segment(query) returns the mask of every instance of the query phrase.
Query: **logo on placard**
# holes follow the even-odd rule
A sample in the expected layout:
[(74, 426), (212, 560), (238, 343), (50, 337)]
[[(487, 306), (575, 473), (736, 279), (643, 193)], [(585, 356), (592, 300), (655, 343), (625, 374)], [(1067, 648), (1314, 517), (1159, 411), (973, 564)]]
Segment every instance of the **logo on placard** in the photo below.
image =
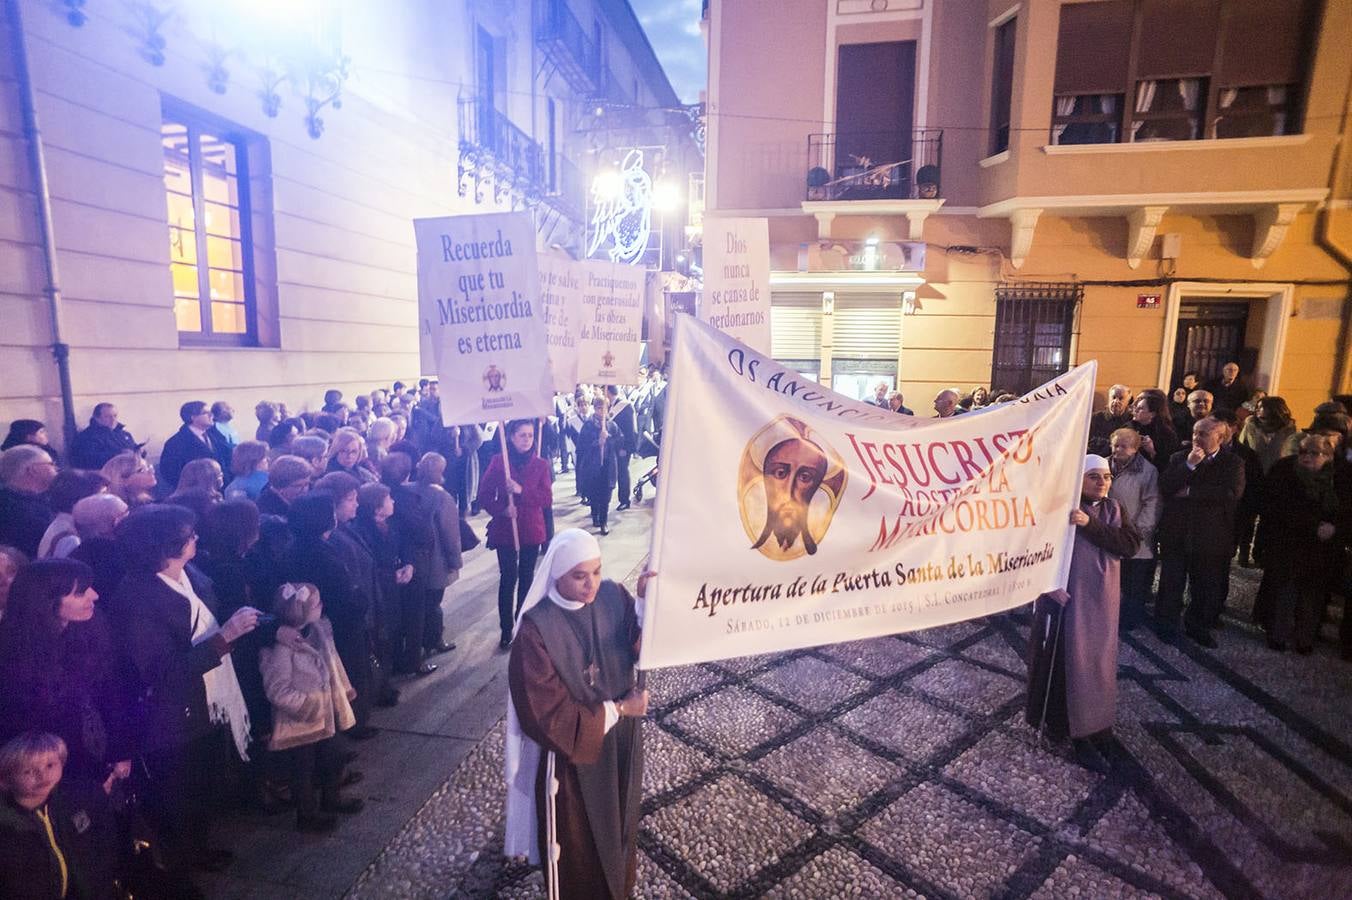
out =
[(485, 387), (489, 392), (499, 392), (503, 391), (506, 383), (506, 373), (501, 370), (494, 364), (490, 364), (484, 372), (482, 376), (482, 380)]
[(772, 561), (788, 561), (816, 553), (827, 532), (846, 488), (847, 474), (844, 459), (813, 429), (799, 419), (779, 415), (751, 438), (742, 454), (738, 482), (738, 504), (743, 526), (753, 548)]
[(603, 355), (602, 360), (604, 368), (609, 369), (613, 368), (615, 359), (614, 354), (607, 350), (605, 354)]

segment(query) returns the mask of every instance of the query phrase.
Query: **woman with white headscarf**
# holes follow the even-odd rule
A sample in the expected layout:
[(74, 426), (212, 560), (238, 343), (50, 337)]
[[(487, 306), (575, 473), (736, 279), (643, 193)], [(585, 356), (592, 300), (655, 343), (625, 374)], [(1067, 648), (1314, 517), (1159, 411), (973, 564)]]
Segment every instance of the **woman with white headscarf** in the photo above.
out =
[(1080, 502), (1070, 513), (1070, 523), (1076, 529), (1066, 590), (1038, 597), (1029, 647), (1030, 684), (1027, 717), (1032, 725), (1045, 728), (1053, 738), (1070, 737), (1076, 762), (1103, 775), (1110, 771), (1111, 731), (1115, 718), (1121, 559), (1134, 556), (1141, 541), (1130, 522), (1125, 519), (1117, 501), (1109, 497), (1113, 476), (1107, 459), (1092, 454), (1085, 457)]
[[(634, 887), (642, 771), (641, 717), (647, 712), (648, 694), (635, 686), (641, 615), (632, 596), (621, 584), (601, 578), (601, 548), (594, 537), (578, 528), (555, 534), (518, 617), (509, 665), (508, 733), (506, 750), (507, 814), (505, 853), (543, 863), (549, 897), (626, 898)], [(639, 584), (640, 598), (652, 573), (645, 573)]]

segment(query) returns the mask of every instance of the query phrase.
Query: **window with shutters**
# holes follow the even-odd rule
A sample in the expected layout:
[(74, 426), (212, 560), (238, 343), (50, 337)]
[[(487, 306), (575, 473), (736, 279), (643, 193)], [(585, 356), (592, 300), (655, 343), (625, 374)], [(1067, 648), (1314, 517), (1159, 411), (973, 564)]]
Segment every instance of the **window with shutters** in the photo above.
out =
[(1320, 0), (1104, 0), (1100, 2), (1063, 3), (1060, 12), (1055, 83), (1050, 138), (1052, 144), (1168, 141), (1298, 134), (1301, 128), (1299, 102), (1304, 90), (1311, 46), (1320, 8)]
[(771, 306), (771, 341), (772, 357), (782, 362), (791, 360), (810, 361), (820, 360), (821, 354), (822, 320), (822, 295), (818, 293), (792, 294), (774, 293)]
[(1076, 307), (1083, 295), (1083, 288), (1075, 284), (1043, 283), (1000, 284), (996, 293), (997, 305), (991, 385), (992, 392), (1009, 391), (1021, 395), (1069, 370), (1070, 348)]

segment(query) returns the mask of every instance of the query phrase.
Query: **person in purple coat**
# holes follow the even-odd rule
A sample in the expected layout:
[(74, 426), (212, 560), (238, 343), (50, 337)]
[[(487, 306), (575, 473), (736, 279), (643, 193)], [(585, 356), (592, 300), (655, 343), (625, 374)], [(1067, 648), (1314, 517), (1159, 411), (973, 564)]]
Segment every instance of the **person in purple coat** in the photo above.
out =
[(516, 420), (506, 424), (510, 476), (504, 471), (502, 454), (493, 456), (481, 480), (476, 501), (492, 517), (487, 528), (487, 546), (497, 552), (500, 574), (498, 597), (501, 635), (500, 648), (510, 648), (516, 616), (531, 585), (535, 566), (541, 547), (546, 541), (544, 510), (553, 505), (549, 463), (533, 451), (536, 425), (535, 420)]
[(1045, 728), (1053, 738), (1069, 736), (1077, 763), (1105, 775), (1111, 768), (1108, 758), (1115, 718), (1121, 559), (1133, 557), (1141, 540), (1124, 516), (1116, 500), (1108, 496), (1113, 477), (1107, 459), (1092, 454), (1085, 457), (1080, 505), (1069, 514), (1076, 531), (1067, 588), (1038, 598), (1030, 642), (1030, 680), (1028, 718), (1031, 724)]

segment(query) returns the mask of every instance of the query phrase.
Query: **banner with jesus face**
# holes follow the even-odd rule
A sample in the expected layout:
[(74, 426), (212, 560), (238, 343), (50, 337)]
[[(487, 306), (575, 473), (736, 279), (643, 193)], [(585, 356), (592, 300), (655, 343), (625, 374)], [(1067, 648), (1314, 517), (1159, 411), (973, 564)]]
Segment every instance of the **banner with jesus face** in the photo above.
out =
[(641, 668), (655, 668), (860, 639), (947, 624), (1003, 611), (1065, 586), (1074, 532), (1068, 517), (1078, 505), (1097, 363), (1086, 363), (1013, 402), (941, 420), (903, 416), (829, 391), (685, 314), (677, 319), (650, 565), (656, 572), (645, 607)]

